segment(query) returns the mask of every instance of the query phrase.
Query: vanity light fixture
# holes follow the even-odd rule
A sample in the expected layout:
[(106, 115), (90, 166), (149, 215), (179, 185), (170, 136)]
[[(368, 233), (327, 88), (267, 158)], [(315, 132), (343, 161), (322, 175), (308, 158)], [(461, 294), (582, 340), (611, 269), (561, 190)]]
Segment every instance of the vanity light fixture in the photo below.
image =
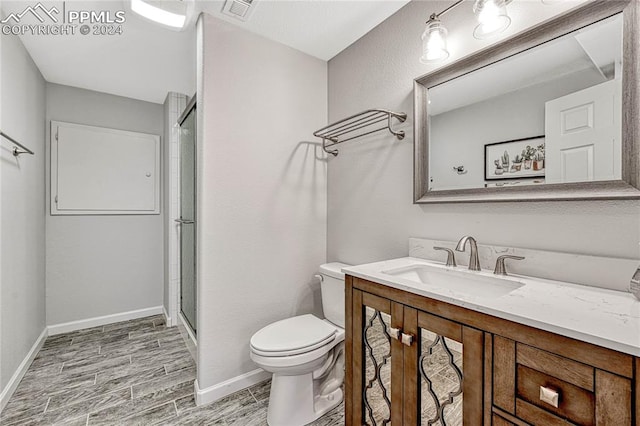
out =
[(489, 38), (501, 33), (509, 27), (511, 20), (508, 15), (506, 7), (508, 0), (476, 0), (473, 9), (474, 13), (477, 17), (478, 23), (473, 34), (476, 39), (484, 39)]
[(443, 61), (449, 57), (449, 53), (447, 49), (447, 29), (442, 24), (437, 14), (432, 14), (428, 21), (427, 21), (425, 30), (422, 36), (422, 55), (419, 61), (426, 64)]
[(440, 17), (463, 2), (463, 0), (459, 0), (438, 14), (433, 13), (426, 23), (426, 27), (422, 35), (422, 54), (420, 58), (420, 62), (426, 64), (440, 62), (445, 60), (450, 56), (447, 47), (447, 30), (440, 20)]
[[(477, 16), (478, 24), (475, 28), (473, 34), (476, 39), (486, 39), (501, 33), (509, 27), (511, 20), (507, 12), (506, 6), (514, 0), (475, 0), (473, 8), (473, 13)], [(420, 62), (426, 64), (440, 62), (446, 60), (449, 56), (449, 52), (447, 48), (447, 30), (441, 21), (440, 17), (454, 8), (463, 3), (464, 0), (458, 0), (441, 12), (431, 14), (422, 35), (422, 53), (420, 58)], [(553, 0), (541, 0), (544, 2)]]
[(188, 23), (191, 12), (192, 2), (179, 0), (155, 2), (147, 0), (131, 0), (130, 3), (131, 10), (142, 17), (170, 28), (179, 31), (184, 29)]

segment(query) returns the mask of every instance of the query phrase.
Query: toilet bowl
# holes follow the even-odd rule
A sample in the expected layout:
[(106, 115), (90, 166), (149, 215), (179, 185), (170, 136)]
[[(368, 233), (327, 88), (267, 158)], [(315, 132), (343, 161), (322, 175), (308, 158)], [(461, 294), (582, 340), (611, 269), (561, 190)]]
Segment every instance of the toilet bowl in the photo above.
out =
[(343, 399), (342, 385), (344, 380), (344, 274), (339, 270), (347, 265), (340, 263), (331, 263), (320, 266), (321, 288), (323, 309), (326, 319), (322, 319), (310, 314), (302, 315), (275, 322), (264, 327), (253, 335), (250, 342), (250, 357), (260, 368), (272, 373), (272, 380), (267, 419), (269, 426), (301, 426), (314, 421), (341, 403)]

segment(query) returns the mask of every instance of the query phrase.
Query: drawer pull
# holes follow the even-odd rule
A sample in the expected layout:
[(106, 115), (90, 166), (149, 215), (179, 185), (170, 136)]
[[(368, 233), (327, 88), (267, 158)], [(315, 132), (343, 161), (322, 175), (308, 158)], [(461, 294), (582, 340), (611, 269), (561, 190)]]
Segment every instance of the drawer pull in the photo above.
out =
[(559, 392), (549, 388), (540, 385), (540, 400), (558, 409), (559, 399)]
[(402, 333), (402, 337), (401, 341), (404, 345), (409, 346), (411, 346), (413, 342), (414, 338), (414, 336), (410, 334), (408, 334)]
[(400, 340), (402, 332), (402, 330), (398, 328), (389, 327), (389, 333), (391, 337), (397, 340)]

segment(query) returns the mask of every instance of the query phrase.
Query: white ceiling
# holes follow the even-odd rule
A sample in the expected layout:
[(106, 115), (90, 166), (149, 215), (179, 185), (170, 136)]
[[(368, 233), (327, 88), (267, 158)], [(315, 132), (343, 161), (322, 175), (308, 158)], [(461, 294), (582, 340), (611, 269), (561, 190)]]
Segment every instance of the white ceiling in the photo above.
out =
[(251, 18), (245, 23), (221, 13), (224, 1), (198, 1), (201, 10), (219, 18), (237, 24), (245, 29), (327, 61), (332, 58), (404, 6), (410, 0), (253, 0), (256, 4)]
[[(63, 36), (21, 35), (21, 39), (47, 81), (158, 103), (162, 103), (168, 91), (192, 94), (195, 90), (195, 55), (196, 41), (194, 27), (184, 32), (171, 31), (144, 20), (127, 11), (122, 35), (67, 35)], [(256, 0), (255, 10), (249, 21), (243, 22), (221, 13), (224, 1), (212, 0), (198, 0), (196, 4), (196, 12), (203, 11), (253, 32), (324, 60), (329, 60), (405, 5), (408, 0)], [(72, 1), (65, 4), (66, 10), (111, 11), (126, 10), (125, 0)], [(21, 11), (34, 1), (2, 1), (4, 15)], [(56, 6), (62, 11), (63, 1), (41, 0), (46, 7)]]

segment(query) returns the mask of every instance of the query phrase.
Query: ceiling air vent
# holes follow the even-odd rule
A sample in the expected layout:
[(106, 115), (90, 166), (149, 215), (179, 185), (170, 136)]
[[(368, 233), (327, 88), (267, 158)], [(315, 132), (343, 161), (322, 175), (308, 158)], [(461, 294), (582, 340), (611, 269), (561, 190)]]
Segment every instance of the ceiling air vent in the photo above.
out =
[(227, 0), (224, 5), (222, 13), (243, 21), (247, 21), (253, 12), (253, 10), (255, 7), (256, 0)]

